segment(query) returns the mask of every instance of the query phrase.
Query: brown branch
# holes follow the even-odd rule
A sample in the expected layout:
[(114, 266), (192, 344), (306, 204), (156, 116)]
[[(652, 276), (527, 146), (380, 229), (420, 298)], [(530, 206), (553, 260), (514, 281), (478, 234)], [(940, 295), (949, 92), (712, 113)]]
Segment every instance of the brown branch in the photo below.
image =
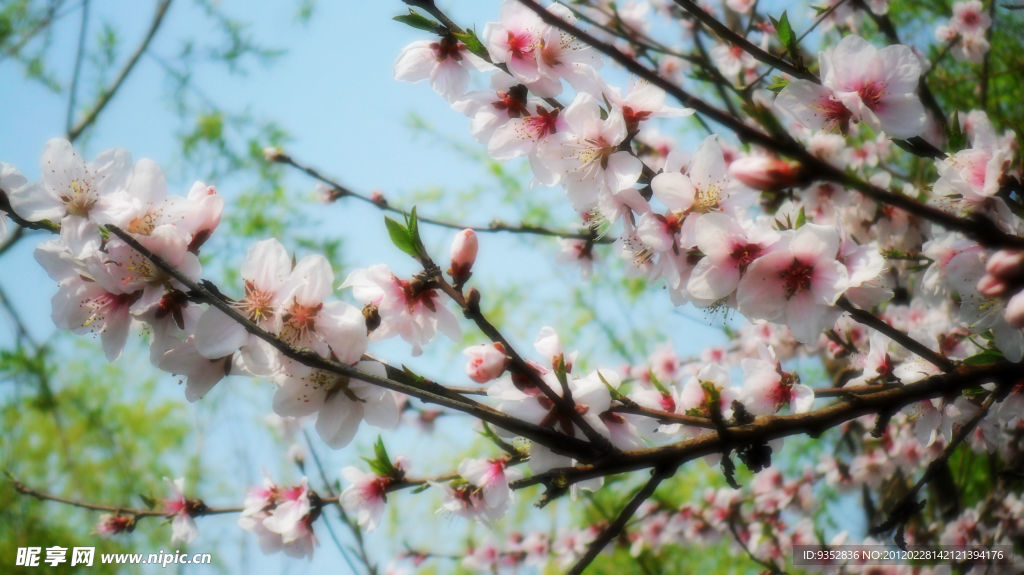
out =
[[(484, 233), (503, 232), (538, 235), (589, 241), (596, 243), (608, 244), (613, 242), (615, 238), (597, 237), (593, 231), (581, 232), (570, 232), (551, 229), (527, 223), (511, 225), (496, 220), (486, 226), (468, 226), (461, 223), (448, 221), (427, 217), (417, 214), (418, 221), (446, 228), (459, 230), (468, 229)], [(351, 197), (370, 204), (381, 210), (406, 216), (411, 215), (409, 211), (392, 206), (386, 202), (357, 192), (326, 176), (316, 169), (298, 162), (289, 155), (282, 152), (276, 152), (270, 155), (271, 161), (288, 165), (329, 186), (335, 198)]]
[(717, 433), (710, 433), (691, 439), (659, 447), (637, 450), (609, 456), (597, 462), (564, 468), (558, 468), (513, 482), (512, 487), (517, 490), (535, 484), (556, 482), (560, 485), (567, 485), (583, 480), (666, 464), (679, 465), (696, 458), (753, 443), (758, 443), (797, 434), (816, 436), (846, 421), (865, 415), (888, 411), (892, 412), (912, 403), (936, 397), (958, 395), (963, 389), (992, 381), (1016, 381), (1021, 377), (1019, 365), (1007, 362), (976, 367), (960, 367), (956, 372), (937, 375), (920, 381), (871, 393), (858, 394), (849, 401), (840, 402), (808, 413), (777, 416), (758, 416), (752, 424), (729, 426), (729, 438), (723, 438)]
[(652, 496), (659, 484), (665, 479), (673, 475), (677, 467), (669, 465), (657, 467), (651, 471), (651, 477), (640, 490), (636, 492), (628, 503), (620, 512), (616, 519), (601, 532), (595, 540), (590, 543), (584, 555), (567, 571), (567, 575), (580, 575), (610, 541), (619, 535), (642, 503)]
[(73, 142), (82, 132), (92, 124), (120, 88), (152, 41), (159, 29), (172, 0), (160, 0), (149, 28), (145, 36), (132, 54), (111, 85), (103, 91), (94, 105), (78, 123), (68, 131), (68, 139)]
[[(931, 461), (922, 475), (910, 490), (892, 506), (892, 510), (885, 521), (869, 530), (869, 534), (875, 535), (887, 532), (895, 528), (899, 530), (920, 507), (924, 503), (918, 501), (917, 497), (923, 487), (943, 469), (953, 453), (964, 441), (987, 414), (996, 397), (996, 393), (990, 393), (979, 407), (979, 411), (960, 427), (943, 450), (941, 454)], [(901, 537), (897, 535), (897, 543)]]
[(420, 260), (425, 270), (437, 286), (461, 308), (465, 316), (476, 324), (479, 330), (494, 342), (502, 345), (509, 360), (509, 371), (525, 377), (553, 403), (556, 409), (569, 418), (584, 434), (590, 442), (591, 446), (603, 453), (613, 452), (617, 450), (607, 438), (594, 429), (577, 410), (571, 395), (568, 391), (567, 383), (563, 382), (563, 395), (559, 395), (543, 380), (538, 372), (524, 360), (514, 347), (483, 313), (479, 305), (479, 296), (468, 299), (442, 276), (437, 265), (421, 250)]
[(857, 308), (846, 297), (841, 297), (836, 306), (850, 314), (854, 320), (878, 331), (905, 348), (928, 361), (946, 373), (955, 369), (955, 363), (916, 340), (905, 333), (891, 326), (870, 312)]
[[(30, 496), (43, 501), (50, 501), (89, 510), (110, 512), (120, 515), (130, 515), (136, 518), (155, 517), (169, 517), (167, 513), (161, 510), (136, 508), (93, 503), (81, 501), (54, 495), (37, 490), (26, 485), (14, 477), (9, 471), (4, 471), (18, 493)], [(244, 506), (234, 506), (230, 507), (204, 507), (192, 517), (233, 513), (238, 513), (244, 510)], [(325, 502), (334, 502), (329, 499), (321, 499)]]
[(629, 402), (631, 403), (618, 406), (613, 406), (610, 411), (618, 413), (623, 413), (639, 415), (656, 419), (660, 422), (670, 424), (678, 423), (706, 429), (715, 429), (716, 427), (709, 418), (675, 413), (644, 407), (634, 402)]
[(798, 78), (818, 82), (818, 78), (804, 67), (795, 65), (758, 47), (745, 38), (732, 30), (712, 15), (699, 7), (696, 3), (690, 0), (675, 0), (675, 3), (681, 7), (714, 32), (722, 39), (739, 47), (757, 60), (779, 70)]

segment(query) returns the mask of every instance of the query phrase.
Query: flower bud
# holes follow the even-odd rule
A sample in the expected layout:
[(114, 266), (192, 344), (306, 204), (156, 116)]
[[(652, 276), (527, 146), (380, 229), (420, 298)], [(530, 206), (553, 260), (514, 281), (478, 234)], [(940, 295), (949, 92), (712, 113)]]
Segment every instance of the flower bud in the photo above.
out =
[(998, 297), (1003, 295), (1007, 290), (1008, 286), (1002, 279), (990, 274), (985, 274), (978, 282), (976, 287), (979, 293), (987, 297)]
[(119, 515), (105, 514), (100, 516), (99, 520), (95, 528), (95, 533), (103, 537), (110, 537), (118, 534), (132, 532), (135, 526), (135, 520), (134, 516), (128, 515)]
[(286, 157), (283, 151), (278, 147), (265, 147), (263, 150), (264, 160), (270, 163), (278, 162), (284, 160)]
[(457, 283), (461, 283), (468, 279), (471, 274), (470, 270), (476, 259), (478, 248), (478, 244), (476, 235), (474, 231), (469, 229), (465, 229), (456, 234), (451, 247), (451, 264), (449, 273)]
[(505, 370), (507, 359), (504, 346), (500, 343), (482, 344), (466, 348), (463, 353), (470, 358), (466, 365), (466, 374), (474, 381), (482, 384), (499, 377)]
[(784, 161), (777, 158), (765, 156), (749, 156), (735, 159), (729, 166), (729, 174), (746, 185), (757, 190), (768, 191), (776, 190), (796, 185), (802, 178), (802, 170), (799, 164)]
[(992, 254), (989, 258), (986, 265), (986, 270), (987, 274), (996, 278), (1004, 280), (1020, 280), (1024, 275), (1024, 251), (1020, 251), (1000, 250)]
[(1004, 317), (1011, 326), (1018, 328), (1024, 328), (1024, 290), (1011, 297), (1006, 306)]

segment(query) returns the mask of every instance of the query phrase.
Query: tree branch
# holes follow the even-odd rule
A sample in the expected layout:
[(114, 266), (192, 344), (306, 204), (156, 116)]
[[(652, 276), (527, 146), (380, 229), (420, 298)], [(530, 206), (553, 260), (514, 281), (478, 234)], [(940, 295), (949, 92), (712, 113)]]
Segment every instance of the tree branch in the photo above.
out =
[(101, 93), (99, 98), (94, 105), (78, 123), (68, 131), (68, 139), (73, 142), (80, 134), (92, 124), (120, 88), (152, 41), (159, 29), (172, 0), (160, 0), (148, 31), (144, 37), (111, 85)]
[[(446, 228), (459, 230), (466, 229), (487, 233), (496, 232), (506, 232), (520, 234), (528, 234), (590, 241), (594, 243), (611, 244), (615, 238), (599, 237), (592, 231), (577, 233), (550, 229), (530, 224), (509, 225), (496, 220), (487, 226), (468, 226), (460, 223), (441, 220), (417, 214), (417, 219), (422, 222)], [(281, 152), (270, 155), (271, 161), (288, 165), (331, 187), (335, 198), (351, 197), (370, 204), (381, 210), (406, 216), (411, 215), (409, 211), (392, 206), (385, 201), (376, 199), (357, 192), (326, 176), (316, 169), (299, 162), (287, 154)]]
[(989, 382), (1017, 381), (1021, 377), (1019, 365), (1008, 362), (978, 367), (960, 367), (956, 372), (937, 375), (920, 381), (871, 393), (859, 394), (844, 401), (808, 413), (776, 416), (758, 416), (752, 424), (730, 426), (727, 440), (716, 433), (710, 433), (691, 439), (659, 447), (631, 451), (607, 457), (597, 462), (552, 470), (514, 481), (511, 485), (515, 490), (536, 484), (556, 482), (565, 485), (588, 479), (666, 464), (681, 465), (691, 460), (714, 453), (720, 453), (733, 447), (762, 442), (797, 434), (805, 434), (815, 437), (827, 430), (844, 422), (864, 415), (897, 410), (914, 402), (937, 397), (959, 395), (963, 389)]
[(732, 30), (712, 15), (690, 0), (675, 0), (675, 3), (713, 31), (722, 39), (740, 48), (757, 60), (781, 71), (798, 78), (818, 82), (818, 78), (804, 67), (795, 65), (760, 48)]
[(642, 503), (652, 496), (659, 484), (665, 479), (673, 475), (675, 471), (675, 466), (659, 466), (652, 470), (651, 477), (640, 490), (638, 490), (612, 523), (603, 530), (594, 541), (590, 543), (584, 555), (567, 571), (567, 575), (580, 575), (610, 541), (619, 535)]

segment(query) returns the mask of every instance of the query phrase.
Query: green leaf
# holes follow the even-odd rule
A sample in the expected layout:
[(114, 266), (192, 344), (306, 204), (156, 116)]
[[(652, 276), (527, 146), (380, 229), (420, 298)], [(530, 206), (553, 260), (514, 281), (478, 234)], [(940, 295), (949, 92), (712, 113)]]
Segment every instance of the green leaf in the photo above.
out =
[(629, 400), (626, 396), (620, 392), (615, 388), (604, 378), (602, 373), (598, 369), (597, 374), (601, 382), (605, 385), (609, 392), (612, 398), (616, 400), (622, 401)]
[(389, 468), (393, 468), (389, 456), (387, 452), (381, 436), (378, 436), (377, 440), (374, 446), (374, 450), (377, 461), (378, 461), (385, 465)]
[(156, 507), (157, 503), (155, 499), (143, 494), (138, 495), (148, 509), (153, 509)]
[(385, 217), (385, 222), (390, 238), (394, 245), (402, 251), (415, 258), (419, 256), (416, 246), (408, 229), (401, 224), (389, 218)]
[(411, 9), (408, 14), (399, 15), (394, 17), (393, 20), (407, 25), (413, 28), (435, 33), (441, 33), (443, 27), (437, 22)]
[(484, 46), (477, 36), (475, 30), (469, 29), (467, 32), (455, 35), (466, 47), (473, 54), (489, 60), (489, 56)]
[(411, 490), (411, 493), (415, 494), (420, 493), (430, 488), (430, 484), (428, 483), (424, 483), (420, 485)]
[(806, 214), (802, 205), (797, 216), (795, 224), (794, 229), (798, 229), (802, 227), (806, 222)]
[(997, 363), (1005, 359), (1004, 355), (999, 351), (995, 349), (987, 349), (977, 354), (969, 357), (963, 360), (963, 363), (967, 365), (985, 365)]
[(415, 205), (411, 209), (409, 214), (406, 218), (406, 224), (411, 238), (416, 246), (420, 246), (421, 244), (418, 229), (417, 209)]
[(767, 85), (766, 89), (776, 93), (781, 92), (785, 87), (789, 85), (789, 80), (782, 76), (775, 75), (777, 76), (773, 76), (771, 84)]
[(787, 12), (785, 10), (777, 21), (770, 17), (771, 21), (775, 28), (777, 36), (783, 48), (794, 58), (798, 56), (796, 36), (793, 31), (789, 21)]

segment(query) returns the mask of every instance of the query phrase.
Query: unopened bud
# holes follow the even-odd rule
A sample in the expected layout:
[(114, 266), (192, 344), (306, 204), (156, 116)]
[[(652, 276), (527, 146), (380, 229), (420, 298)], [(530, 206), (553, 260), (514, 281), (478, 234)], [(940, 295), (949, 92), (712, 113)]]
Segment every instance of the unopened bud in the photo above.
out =
[(987, 274), (978, 281), (976, 288), (981, 295), (988, 297), (998, 297), (1006, 293), (1008, 287), (1005, 281), (990, 274)]
[(265, 147), (263, 150), (263, 154), (266, 161), (271, 163), (283, 161), (287, 157), (280, 148), (271, 146), (272, 147)]
[(1024, 251), (1020, 251), (1001, 250), (992, 254), (988, 260), (986, 266), (986, 270), (987, 274), (1004, 280), (1018, 281), (1024, 279)]
[(471, 269), (476, 259), (478, 248), (478, 243), (476, 235), (474, 231), (470, 229), (465, 229), (456, 234), (451, 247), (451, 262), (449, 273), (457, 283), (461, 283), (468, 279), (471, 274)]
[(1024, 290), (1013, 296), (1007, 303), (1004, 316), (1007, 322), (1012, 326), (1018, 328), (1024, 328)]
[(473, 381), (483, 384), (498, 377), (505, 371), (507, 360), (504, 346), (500, 343), (474, 345), (462, 351), (469, 358), (466, 365), (466, 373)]
[(747, 156), (733, 161), (729, 166), (729, 174), (746, 185), (757, 190), (766, 191), (774, 191), (795, 185), (803, 178), (803, 170), (799, 164), (765, 156)]
[(133, 531), (135, 526), (135, 520), (134, 516), (128, 515), (117, 515), (105, 514), (100, 517), (94, 531), (100, 536), (107, 537), (123, 533), (127, 533)]

